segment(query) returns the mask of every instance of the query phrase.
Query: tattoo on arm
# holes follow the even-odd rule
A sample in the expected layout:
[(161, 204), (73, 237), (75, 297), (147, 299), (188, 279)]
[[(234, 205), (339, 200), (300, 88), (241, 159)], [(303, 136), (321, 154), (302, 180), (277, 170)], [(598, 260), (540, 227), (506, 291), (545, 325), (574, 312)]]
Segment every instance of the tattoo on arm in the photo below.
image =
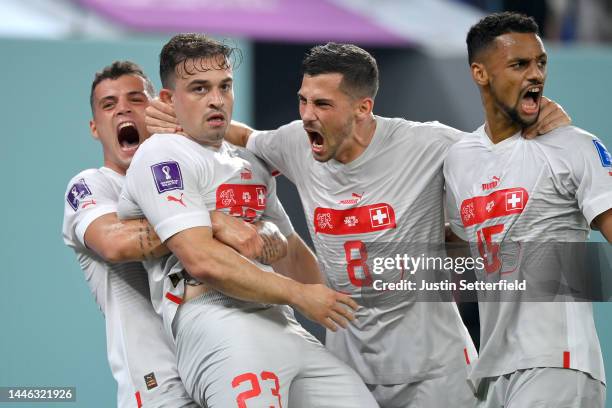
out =
[(274, 235), (264, 234), (260, 235), (264, 243), (264, 244), (261, 256), (256, 260), (263, 264), (269, 265), (279, 260), (283, 255), (286, 244), (286, 242), (283, 238), (279, 233), (272, 234)]

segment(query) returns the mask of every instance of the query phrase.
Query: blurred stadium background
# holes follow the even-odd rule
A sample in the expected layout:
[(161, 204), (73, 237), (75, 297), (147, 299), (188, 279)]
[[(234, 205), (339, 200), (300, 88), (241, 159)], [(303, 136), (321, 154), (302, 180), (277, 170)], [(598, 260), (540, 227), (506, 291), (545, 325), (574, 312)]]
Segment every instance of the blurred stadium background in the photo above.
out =
[[(609, 97), (612, 93), (612, 0), (374, 0), (1, 0), (0, 57), (2, 64), (0, 79), (3, 139), (0, 151), (0, 175), (7, 183), (0, 205), (5, 227), (0, 239), (4, 262), (0, 303), (0, 386), (77, 386), (77, 404), (53, 404), (57, 407), (114, 407), (115, 387), (107, 362), (103, 320), (91, 296), (72, 252), (61, 243), (61, 227), (64, 189), (71, 176), (82, 169), (102, 165), (100, 145), (89, 136), (89, 91), (94, 72), (116, 59), (130, 59), (140, 64), (159, 87), (157, 56), (162, 45), (175, 32), (196, 31), (235, 41), (245, 55), (237, 74), (235, 118), (258, 128), (272, 128), (299, 118), (295, 95), (300, 83), (299, 65), (304, 52), (314, 44), (330, 41), (356, 42), (377, 57), (381, 72), (381, 85), (375, 113), (421, 121), (436, 120), (469, 132), (482, 122), (480, 100), (469, 76), (464, 43), (468, 27), (489, 11), (519, 10), (536, 17), (542, 27), (550, 57), (546, 95), (560, 102), (573, 118), (575, 124), (593, 132), (612, 148), (612, 127)], [(595, 304), (597, 324), (608, 373), (612, 373), (612, 303)], [(299, 201), (291, 184), (280, 179), (280, 196), (302, 237), (308, 238)], [(473, 325), (475, 317), (468, 306), (465, 314)], [(603, 240), (599, 234), (593, 234), (593, 240)]]

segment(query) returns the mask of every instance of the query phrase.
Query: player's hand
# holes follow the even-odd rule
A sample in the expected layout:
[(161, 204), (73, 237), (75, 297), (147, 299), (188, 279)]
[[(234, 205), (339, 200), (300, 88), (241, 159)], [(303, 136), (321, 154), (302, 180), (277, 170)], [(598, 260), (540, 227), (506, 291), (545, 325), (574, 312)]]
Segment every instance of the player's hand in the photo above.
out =
[(255, 259), (263, 264), (269, 265), (285, 257), (288, 251), (288, 241), (275, 224), (267, 221), (259, 221), (254, 224), (260, 237), (264, 243), (261, 255)]
[(296, 301), (293, 305), (306, 317), (311, 320), (318, 323), (335, 332), (339, 325), (344, 328), (348, 327), (348, 322), (354, 320), (354, 316), (353, 312), (358, 306), (356, 302), (347, 295), (335, 291), (322, 284), (309, 284), (303, 286), (303, 290)]
[(262, 256), (264, 242), (258, 233), (257, 229), (252, 225), (243, 221), (239, 218), (227, 215), (216, 211), (210, 213), (213, 226), (213, 236), (219, 241), (231, 247), (244, 256), (250, 259), (256, 259)]
[(567, 114), (561, 106), (555, 102), (543, 96), (541, 99), (541, 108), (537, 123), (523, 130), (524, 137), (528, 139), (532, 139), (538, 136), (549, 132), (560, 127), (566, 126), (572, 123), (571, 117)]
[(183, 131), (182, 127), (178, 124), (175, 112), (173, 106), (170, 105), (163, 102), (158, 98), (154, 98), (146, 109), (145, 124), (146, 122), (147, 129), (151, 134), (158, 133), (179, 133)]

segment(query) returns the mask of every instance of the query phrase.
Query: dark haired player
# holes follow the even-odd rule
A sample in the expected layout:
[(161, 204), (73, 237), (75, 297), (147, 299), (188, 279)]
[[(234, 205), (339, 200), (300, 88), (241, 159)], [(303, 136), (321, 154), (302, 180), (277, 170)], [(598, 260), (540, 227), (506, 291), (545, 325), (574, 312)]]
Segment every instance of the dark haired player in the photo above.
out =
[[(444, 243), (443, 184), (442, 163), (449, 146), (459, 140), (461, 132), (438, 123), (421, 123), (381, 117), (373, 114), (373, 106), (378, 87), (378, 68), (375, 59), (364, 50), (354, 45), (330, 43), (312, 48), (304, 59), (302, 85), (298, 93), (301, 121), (296, 121), (273, 131), (255, 132), (245, 127), (232, 127), (231, 142), (243, 145), (288, 177), (297, 187), (322, 269), (331, 288), (351, 294), (363, 306), (358, 309), (354, 322), (345, 331), (327, 332), (326, 346), (337, 356), (357, 370), (382, 407), (472, 407), (475, 401), (467, 382), (467, 372), (476, 355), (472, 342), (453, 303), (416, 302), (415, 295), (409, 293), (389, 303), (384, 295), (372, 296), (372, 278), (367, 259), (394, 255), (379, 244), (377, 253), (367, 253), (365, 242), (402, 242), (407, 244)], [(172, 111), (162, 104), (156, 104), (157, 111), (147, 110), (147, 123), (153, 128), (174, 129)], [(547, 112), (553, 114), (537, 124), (542, 132), (566, 122), (566, 116), (551, 103)]]
[[(548, 263), (572, 254), (555, 253), (538, 244), (544, 242), (584, 242), (591, 228), (599, 229), (608, 241), (612, 241), (612, 165), (609, 154), (599, 139), (579, 128), (563, 127), (532, 140), (521, 138), (521, 131), (536, 122), (541, 112), (541, 101), (547, 73), (547, 56), (534, 19), (515, 13), (501, 13), (488, 16), (472, 27), (467, 36), (469, 60), (473, 79), (480, 91), (486, 118), (483, 126), (451, 147), (444, 166), (448, 207), (453, 230), (464, 240), (476, 243), (487, 264), (480, 276), (502, 276), (507, 280), (536, 267), (535, 273), (544, 274)], [(481, 302), (479, 303), (481, 322), (481, 351), (470, 378), (478, 389), (479, 407), (493, 408), (554, 407), (576, 407), (603, 408), (605, 404), (605, 377), (601, 352), (590, 302)], [(517, 269), (515, 262), (504, 262), (509, 242), (521, 243), (521, 263)]]
[(127, 175), (120, 211), (122, 216), (146, 216), (173, 255), (151, 264), (149, 270), (163, 288), (157, 291), (163, 296), (164, 324), (177, 345), (178, 368), (187, 389), (196, 401), (211, 408), (259, 406), (320, 407), (372, 407), (377, 405), (355, 372), (334, 357), (296, 322), (291, 309), (283, 304), (292, 304), (310, 318), (331, 328), (353, 317), (346, 306), (356, 306), (351, 299), (320, 284), (303, 284), (281, 276), (261, 265), (255, 265), (229, 248), (215, 243), (211, 238), (209, 211), (215, 209), (253, 220), (270, 216), (288, 239), (290, 255), (310, 279), (316, 283), (320, 275), (314, 256), (297, 236), (276, 197), (274, 180), (262, 163), (244, 149), (236, 149), (223, 141), (232, 113), (233, 103), (232, 48), (199, 34), (181, 34), (174, 37), (164, 46), (160, 55), (161, 99), (172, 104), (185, 131), (185, 135), (153, 135), (138, 151)]
[(187, 394), (177, 372), (174, 345), (164, 336), (161, 320), (151, 304), (147, 274), (139, 261), (149, 257), (158, 257), (168, 252), (159, 240), (146, 220), (119, 221), (117, 217), (117, 203), (127, 169), (135, 152), (148, 136), (144, 121), (144, 111), (155, 92), (152, 84), (140, 67), (129, 61), (117, 61), (96, 74), (91, 87), (90, 101), (93, 117), (89, 124), (93, 135), (103, 146), (104, 167), (82, 171), (69, 182), (64, 207), (63, 237), (65, 244), (74, 249), (91, 291), (105, 317), (108, 359), (114, 377), (118, 385), (117, 404), (118, 408), (137, 407), (197, 407)]

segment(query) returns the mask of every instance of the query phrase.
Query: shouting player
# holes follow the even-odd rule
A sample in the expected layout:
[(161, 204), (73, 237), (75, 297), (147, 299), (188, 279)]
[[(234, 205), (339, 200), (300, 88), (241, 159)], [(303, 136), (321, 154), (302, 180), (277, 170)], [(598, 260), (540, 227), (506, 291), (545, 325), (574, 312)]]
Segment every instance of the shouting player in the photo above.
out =
[[(451, 147), (444, 166), (449, 211), (453, 230), (464, 240), (476, 243), (486, 263), (480, 277), (502, 276), (508, 278), (528, 275), (527, 269), (536, 276), (544, 274), (547, 264), (570, 254), (558, 254), (546, 249), (554, 242), (581, 242), (588, 238), (590, 227), (600, 230), (608, 241), (612, 241), (612, 166), (610, 155), (599, 139), (577, 127), (563, 127), (533, 140), (525, 140), (521, 135), (522, 130), (533, 124), (541, 113), (541, 100), (547, 73), (547, 56), (534, 19), (515, 13), (502, 13), (488, 16), (472, 27), (467, 36), (468, 53), (472, 76), (481, 93), (486, 120), (483, 126)], [(592, 306), (590, 302), (487, 302), (480, 293), (481, 351), (470, 378), (477, 387), (478, 406), (483, 408), (562, 407), (604, 408), (605, 403), (605, 378), (600, 347), (593, 319)], [(507, 257), (507, 248), (522, 247), (520, 265)]]
[[(324, 273), (331, 288), (352, 294), (364, 307), (358, 309), (354, 323), (345, 331), (327, 332), (326, 345), (332, 352), (357, 370), (382, 407), (473, 407), (473, 393), (467, 382), (468, 367), (476, 357), (474, 347), (454, 303), (416, 302), (416, 294), (407, 293), (389, 303), (385, 294), (373, 292), (368, 258), (389, 256), (393, 246), (378, 245), (375, 253), (367, 253), (365, 243), (374, 241), (384, 243), (440, 244), (444, 242), (443, 186), (442, 165), (448, 147), (461, 138), (461, 132), (438, 123), (420, 123), (374, 116), (373, 108), (378, 86), (378, 69), (375, 59), (364, 50), (354, 45), (332, 43), (312, 48), (304, 60), (302, 85), (298, 93), (301, 121), (296, 121), (273, 131), (253, 131), (245, 127), (235, 126), (230, 133), (232, 142), (243, 145), (280, 171), (296, 185), (304, 208), (307, 222)], [(147, 123), (154, 129), (177, 129), (171, 107), (157, 102), (155, 109), (147, 111)], [(542, 132), (567, 122), (567, 116), (553, 104), (548, 104), (546, 114), (533, 130)]]
[[(154, 135), (139, 149), (128, 172), (120, 209), (121, 215), (131, 216), (144, 214), (173, 254), (151, 265), (148, 272), (160, 277), (154, 280), (163, 284), (163, 297), (164, 325), (176, 341), (179, 372), (189, 392), (196, 401), (211, 408), (258, 406), (323, 407), (372, 407), (377, 405), (355, 372), (334, 357), (296, 322), (290, 308), (281, 304), (291, 304), (313, 320), (332, 328), (353, 317), (347, 307), (356, 307), (351, 299), (320, 284), (306, 285), (281, 276), (252, 263), (229, 248), (211, 241), (209, 210), (223, 210), (248, 219), (271, 217), (288, 238), (290, 252), (300, 252), (302, 259), (293, 267), (310, 268), (315, 276), (319, 274), (314, 256), (296, 236), (276, 197), (274, 180), (262, 163), (244, 149), (235, 149), (222, 140), (231, 119), (233, 105), (232, 48), (198, 34), (182, 34), (174, 37), (163, 47), (160, 57), (160, 74), (164, 88), (160, 93), (161, 99), (172, 104), (186, 135)], [(291, 247), (300, 245), (303, 249), (298, 251)]]
[(139, 260), (149, 257), (158, 257), (168, 252), (159, 240), (146, 220), (119, 221), (117, 217), (117, 204), (127, 169), (135, 152), (148, 136), (144, 121), (144, 111), (154, 93), (153, 85), (140, 68), (131, 61), (115, 62), (96, 74), (91, 87), (90, 103), (93, 115), (90, 125), (93, 136), (101, 142), (103, 148), (104, 166), (98, 169), (90, 169), (79, 173), (69, 182), (65, 202), (63, 233), (65, 244), (74, 249), (91, 291), (105, 317), (108, 358), (112, 373), (118, 385), (117, 404), (118, 408), (139, 407), (197, 407), (186, 392), (177, 372), (174, 348), (163, 333), (161, 320), (154, 310), (150, 300), (147, 274)]

